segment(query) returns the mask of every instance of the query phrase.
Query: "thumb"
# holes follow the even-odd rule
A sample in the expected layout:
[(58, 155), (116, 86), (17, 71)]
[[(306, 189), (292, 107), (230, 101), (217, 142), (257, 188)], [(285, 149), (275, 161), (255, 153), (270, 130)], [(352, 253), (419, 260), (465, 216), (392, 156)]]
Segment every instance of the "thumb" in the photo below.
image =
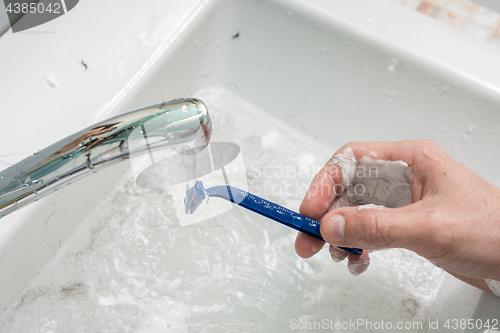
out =
[(339, 247), (351, 247), (367, 249), (375, 249), (401, 247), (412, 250), (418, 244), (425, 242), (428, 229), (423, 221), (419, 203), (415, 203), (410, 205), (398, 208), (386, 208), (381, 206), (369, 205), (353, 207), (345, 207), (332, 210), (321, 219), (320, 230), (322, 236), (327, 243)]

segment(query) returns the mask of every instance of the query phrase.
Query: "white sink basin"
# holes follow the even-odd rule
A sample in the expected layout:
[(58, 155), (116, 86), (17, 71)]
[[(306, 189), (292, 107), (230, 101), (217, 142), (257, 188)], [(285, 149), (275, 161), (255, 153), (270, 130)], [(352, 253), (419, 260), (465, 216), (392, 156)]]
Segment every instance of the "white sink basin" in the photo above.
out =
[[(1, 134), (1, 143), (17, 137), (12, 149), (2, 145), (0, 156), (4, 163), (14, 163), (33, 151), (104, 117), (160, 101), (191, 95), (203, 98), (214, 118), (214, 139), (234, 141), (241, 146), (249, 178), (249, 191), (264, 191), (265, 186), (296, 180), (254, 174), (266, 166), (285, 167), (289, 164), (310, 163), (310, 169), (319, 168), (336, 149), (350, 141), (389, 141), (426, 138), (435, 141), (456, 159), (496, 185), (500, 186), (499, 159), (500, 50), (402, 7), (382, 0), (243, 1), (216, 0), (187, 2), (141, 8), (142, 20), (134, 16), (135, 6), (126, 1), (116, 17), (96, 18), (96, 27), (82, 33), (74, 22), (83, 24), (98, 5), (96, 1), (83, 2), (64, 18), (43, 25), (57, 34), (3, 35), (0, 42), (26, 51), (33, 35), (53, 44), (55, 51), (45, 50), (24, 59), (38, 76), (27, 71), (14, 80), (12, 97), (5, 95), (6, 105), (16, 113), (1, 115), (6, 123), (19, 123), (22, 119), (17, 82), (37, 80), (26, 103), (37, 98), (39, 109), (31, 122), (26, 116), (25, 137), (12, 129)], [(243, 331), (290, 331), (294, 324), (326, 319), (338, 322), (368, 318), (372, 321), (424, 322), (424, 329), (416, 328), (407, 332), (424, 332), (428, 321), (444, 324), (447, 319), (499, 319), (500, 300), (454, 279), (411, 253), (397, 250), (374, 253), (370, 270), (363, 277), (351, 277), (324, 252), (314, 259), (301, 260), (293, 252), (293, 231), (235, 208), (206, 223), (179, 229), (168, 193), (149, 192), (133, 186), (128, 162), (84, 179), (1, 220), (0, 225), (0, 296), (0, 331), (22, 327), (23, 317), (31, 312), (28, 322), (41, 324), (45, 319), (46, 331), (69, 324), (68, 313), (80, 311), (75, 304), (83, 304), (90, 315), (77, 319), (100, 325), (122, 325), (144, 331), (202, 331), (201, 326)], [(75, 249), (89, 247), (96, 226), (127, 238), (136, 232), (138, 236), (125, 245), (131, 251), (119, 256), (127, 267), (115, 271), (125, 282), (115, 281), (99, 251), (111, 257), (120, 240), (100, 239), (96, 253), (79, 258), (90, 266), (75, 262)], [(268, 197), (296, 210), (312, 174), (297, 181), (297, 191), (285, 197), (270, 192)], [(47, 304), (67, 304), (67, 312), (57, 313), (52, 324)], [(148, 218), (165, 221), (158, 232), (147, 235)], [(45, 67), (32, 59), (48, 59), (55, 52), (64, 60)], [(51, 72), (61, 84), (57, 88), (39, 83)], [(84, 73), (74, 48), (84, 53), (91, 71)], [(140, 268), (140, 257), (150, 264), (165, 266), (157, 271)], [(203, 247), (206, 261), (196, 262), (194, 245)], [(108, 42), (119, 50), (109, 55), (100, 48)], [(136, 321), (130, 320), (130, 309), (141, 309)], [(135, 229), (120, 229), (124, 221), (135, 224)], [(88, 37), (83, 41), (73, 41), (72, 33)], [(160, 256), (162, 244), (174, 254)], [(71, 242), (64, 242), (83, 220)], [(174, 275), (167, 267), (190, 273)], [(206, 289), (188, 279), (196, 276)], [(202, 241), (203, 234), (219, 241)], [(231, 221), (244, 221), (250, 230), (239, 224)], [(123, 21), (132, 20), (132, 30)], [(91, 47), (95, 38), (101, 47)], [(3, 54), (4, 60), (19, 61)], [(9, 87), (3, 78), (0, 87)], [(110, 16), (113, 8), (103, 8)], [(167, 246), (170, 239), (177, 247)], [(165, 10), (164, 20), (158, 8)]]

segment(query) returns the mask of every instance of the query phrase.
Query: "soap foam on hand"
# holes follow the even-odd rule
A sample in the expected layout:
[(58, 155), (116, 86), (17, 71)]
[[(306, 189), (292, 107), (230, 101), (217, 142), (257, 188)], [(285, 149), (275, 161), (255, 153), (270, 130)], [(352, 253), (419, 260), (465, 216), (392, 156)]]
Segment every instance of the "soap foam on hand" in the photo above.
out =
[[(410, 251), (393, 249), (371, 253), (372, 262), (369, 271), (354, 279), (343, 266), (333, 262), (326, 250), (307, 260), (299, 258), (294, 252), (294, 242), (297, 232), (243, 209), (232, 209), (198, 224), (180, 227), (170, 190), (139, 188), (132, 177), (105, 197), (28, 286), (20, 297), (0, 318), (0, 331), (72, 332), (85, 331), (195, 332), (202, 331), (289, 332), (292, 318), (306, 323), (329, 319), (335, 323), (360, 318), (384, 322), (426, 321), (436, 310), (435, 294), (444, 272)], [(250, 192), (292, 209), (297, 209), (314, 175), (331, 156), (333, 149), (299, 132), (252, 105), (223, 90), (214, 89), (198, 94), (210, 110), (214, 128), (212, 142), (236, 142), (241, 148)], [(455, 314), (460, 313), (462, 304), (457, 304), (457, 308), (445, 310)], [(338, 147), (345, 142), (336, 142), (331, 144)], [(184, 215), (184, 205), (181, 196), (180, 203)]]
[[(367, 157), (363, 157), (358, 163), (354, 178), (350, 185), (349, 198), (351, 206), (360, 206), (369, 204), (391, 208), (403, 207), (412, 203), (410, 181), (411, 168), (404, 162), (400, 161), (389, 161), (377, 160)], [(356, 190), (360, 186), (362, 191)]]
[(404, 161), (388, 161), (371, 158), (377, 156), (375, 152), (370, 153), (370, 157), (365, 156), (358, 161), (356, 158), (352, 149), (348, 147), (340, 153), (333, 156), (329, 162), (337, 166), (341, 170), (342, 176), (342, 184), (345, 190), (333, 202), (330, 210), (341, 207), (350, 206), (359, 206), (358, 210), (369, 209), (397, 208), (411, 204), (411, 191), (410, 182), (411, 168)]

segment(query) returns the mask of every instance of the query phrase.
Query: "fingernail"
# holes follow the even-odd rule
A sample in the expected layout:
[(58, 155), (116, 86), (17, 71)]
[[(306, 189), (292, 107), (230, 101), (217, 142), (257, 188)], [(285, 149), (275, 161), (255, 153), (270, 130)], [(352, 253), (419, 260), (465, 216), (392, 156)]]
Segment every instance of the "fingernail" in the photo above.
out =
[(335, 247), (332, 245), (330, 245), (329, 248), (329, 252), (332, 258), (335, 262), (340, 262), (344, 260), (347, 256), (348, 254), (349, 253), (345, 251)]
[(345, 221), (345, 217), (341, 215), (334, 215), (328, 220), (326, 225), (325, 230), (327, 234), (327, 239), (335, 245), (344, 244)]
[(370, 259), (368, 258), (364, 258), (361, 262), (357, 262), (348, 264), (348, 270), (353, 276), (357, 276), (366, 271), (367, 270), (370, 263)]

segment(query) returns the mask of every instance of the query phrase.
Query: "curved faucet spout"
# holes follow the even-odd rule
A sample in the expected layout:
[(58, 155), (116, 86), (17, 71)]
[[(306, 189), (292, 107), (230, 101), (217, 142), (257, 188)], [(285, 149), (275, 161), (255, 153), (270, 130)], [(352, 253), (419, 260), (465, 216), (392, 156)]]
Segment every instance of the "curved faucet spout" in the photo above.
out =
[(203, 149), (208, 145), (211, 134), (211, 123), (207, 108), (201, 100), (188, 98), (165, 102), (128, 112), (98, 123), (74, 134), (36, 153), (5, 170), (0, 172), (0, 218), (30, 203), (102, 168), (128, 159), (133, 154), (150, 154), (161, 149), (170, 148), (181, 154), (193, 154)]

